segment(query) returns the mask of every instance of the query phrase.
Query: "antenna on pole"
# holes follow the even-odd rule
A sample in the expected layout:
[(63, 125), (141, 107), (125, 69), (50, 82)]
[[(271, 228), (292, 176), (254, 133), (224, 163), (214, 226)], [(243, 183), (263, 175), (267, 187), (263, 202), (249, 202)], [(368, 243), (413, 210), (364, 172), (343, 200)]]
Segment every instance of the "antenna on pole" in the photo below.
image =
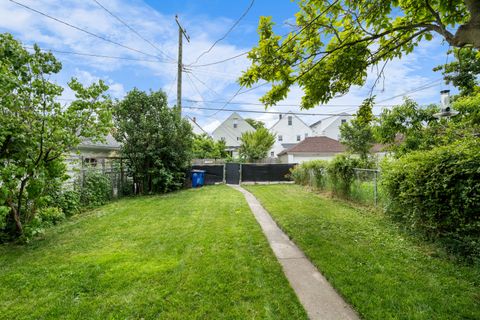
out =
[(182, 95), (182, 73), (184, 66), (183, 68), (182, 58), (183, 42), (182, 44), (183, 36), (189, 42), (190, 42), (190, 38), (187, 33), (186, 31), (181, 25), (178, 19), (178, 15), (175, 15), (175, 20), (179, 28), (178, 51), (178, 61), (177, 70), (178, 74), (177, 79), (177, 104), (176, 106), (178, 109), (181, 116), (182, 109), (181, 105)]

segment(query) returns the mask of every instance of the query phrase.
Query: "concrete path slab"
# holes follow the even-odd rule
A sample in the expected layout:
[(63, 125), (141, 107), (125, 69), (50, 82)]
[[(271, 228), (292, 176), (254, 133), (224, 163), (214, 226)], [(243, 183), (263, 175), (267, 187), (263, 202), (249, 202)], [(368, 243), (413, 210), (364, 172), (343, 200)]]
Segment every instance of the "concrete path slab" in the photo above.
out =
[(254, 196), (248, 191), (237, 185), (230, 185), (230, 186), (243, 193), (251, 210), (262, 229), (273, 251), (281, 265), (287, 278), (311, 320), (321, 319), (336, 320), (343, 319), (360, 319), (356, 313), (333, 288), (323, 276), (307, 258), (304, 254), (288, 237), (278, 226), (268, 213)]

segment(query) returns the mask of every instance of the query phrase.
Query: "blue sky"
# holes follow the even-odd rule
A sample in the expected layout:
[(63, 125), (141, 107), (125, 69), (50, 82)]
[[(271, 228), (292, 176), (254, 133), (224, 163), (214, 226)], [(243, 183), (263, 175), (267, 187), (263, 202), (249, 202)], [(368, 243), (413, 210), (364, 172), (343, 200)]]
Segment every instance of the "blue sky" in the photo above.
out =
[[(16, 0), (26, 5), (117, 42), (152, 55), (162, 55), (162, 62), (132, 61), (80, 56), (54, 53), (63, 64), (63, 71), (53, 79), (64, 86), (73, 75), (86, 84), (103, 78), (110, 86), (109, 93), (116, 98), (121, 98), (134, 87), (144, 90), (155, 90), (162, 89), (168, 93), (169, 99), (174, 104), (176, 91), (176, 66), (178, 30), (174, 18), (176, 13), (191, 38), (190, 44), (184, 41), (184, 64), (190, 64), (226, 32), (249, 5), (251, 0), (222, 1), (218, 0), (171, 0), (157, 1), (97, 0), (104, 6), (131, 26), (170, 58), (165, 57), (106, 12), (93, 0), (74, 1), (64, 0)], [(41, 16), (6, 0), (0, 0), (0, 32), (10, 32), (27, 46), (37, 42), (41, 48), (151, 60), (152, 57), (111, 44)], [(422, 104), (438, 103), (440, 89), (451, 89), (442, 82), (440, 73), (431, 71), (433, 67), (446, 62), (448, 46), (437, 36), (433, 41), (422, 43), (414, 53), (389, 63), (385, 70), (385, 79), (376, 89), (377, 100), (389, 105), (400, 103), (404, 93), (436, 80), (433, 86), (410, 95)], [(248, 13), (231, 33), (200, 59), (199, 63), (207, 63), (228, 58), (249, 50), (257, 41), (256, 27), (260, 16), (271, 16), (277, 25), (276, 31), (281, 34), (288, 32), (290, 27), (284, 23), (292, 20), (298, 8), (297, 3), (289, 0), (256, 0)], [(215, 66), (191, 68), (191, 74), (183, 74), (183, 98), (193, 100), (229, 100), (238, 89), (236, 79), (248, 66), (248, 60), (244, 56)], [(363, 88), (352, 88), (349, 94), (331, 101), (328, 106), (319, 106), (312, 110), (304, 111), (320, 113), (354, 112), (359, 103), (368, 95), (376, 70), (371, 70), (371, 76)], [(224, 119), (228, 116), (230, 112), (219, 112), (212, 116), (213, 111), (184, 108), (184, 114), (197, 117), (199, 123), (210, 132)], [(236, 97), (234, 102), (256, 102), (268, 87), (264, 87)], [(298, 104), (302, 95), (300, 88), (293, 88), (284, 104)], [(241, 113), (245, 117), (253, 117), (272, 125), (277, 115)], [(263, 106), (235, 104), (226, 108), (240, 110), (264, 110)], [(184, 107), (219, 107), (223, 104), (198, 103), (194, 104), (186, 101)], [(298, 111), (298, 107), (285, 107), (277, 106), (268, 109), (272, 111)], [(316, 122), (320, 117), (301, 116), (306, 123)], [(66, 88), (64, 95), (65, 99), (73, 98), (72, 92)]]

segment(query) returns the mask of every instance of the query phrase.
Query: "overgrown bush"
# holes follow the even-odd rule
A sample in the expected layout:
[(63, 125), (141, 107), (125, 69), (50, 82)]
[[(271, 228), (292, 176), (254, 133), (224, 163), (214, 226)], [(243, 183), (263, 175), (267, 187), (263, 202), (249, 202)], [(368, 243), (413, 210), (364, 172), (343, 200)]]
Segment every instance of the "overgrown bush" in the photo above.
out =
[(383, 173), (382, 183), (388, 196), (388, 212), (405, 222), (409, 227), (425, 231), (428, 235), (441, 240), (458, 253), (480, 259), (480, 142), (477, 138), (469, 141), (459, 141), (451, 145), (438, 147), (428, 151), (410, 153), (394, 161), (386, 162), (382, 165)]
[(355, 178), (355, 172), (354, 168), (359, 167), (359, 160), (344, 154), (340, 154), (330, 161), (327, 168), (328, 178), (331, 184), (333, 193), (340, 196), (349, 197), (351, 190), (351, 186)]
[(80, 188), (80, 203), (82, 206), (89, 207), (102, 205), (112, 198), (112, 190), (110, 178), (106, 175), (100, 172), (94, 171), (87, 171), (84, 176)]
[(326, 169), (329, 162), (322, 160), (314, 160), (312, 161), (308, 161), (296, 166), (290, 170), (290, 176), (296, 184), (304, 185), (308, 185), (317, 188), (321, 189), (325, 188), (326, 184)]
[(56, 205), (61, 208), (65, 216), (69, 217), (79, 212), (81, 208), (80, 199), (80, 193), (76, 190), (66, 190), (59, 193), (54, 199)]

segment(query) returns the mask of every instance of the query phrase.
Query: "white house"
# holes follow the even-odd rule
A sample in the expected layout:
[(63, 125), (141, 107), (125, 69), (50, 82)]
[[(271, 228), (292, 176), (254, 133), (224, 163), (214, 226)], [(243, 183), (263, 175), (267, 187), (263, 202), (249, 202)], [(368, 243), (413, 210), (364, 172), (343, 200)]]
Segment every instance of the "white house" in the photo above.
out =
[(194, 134), (198, 135), (207, 134), (208, 136), (208, 133), (202, 128), (200, 126), (196, 121), (196, 118), (194, 117), (192, 118), (188, 116), (186, 116), (187, 121), (189, 122), (192, 127), (192, 130)]
[(341, 124), (347, 122), (352, 118), (346, 113), (341, 113), (341, 114), (322, 119), (310, 125), (314, 136), (325, 136), (335, 140), (340, 140), (340, 128)]
[(278, 121), (268, 130), (272, 133), (276, 135), (276, 139), (275, 143), (272, 148), (269, 152), (269, 157), (275, 157), (281, 152), (304, 140), (306, 138), (313, 135), (312, 129), (305, 123), (301, 119), (291, 112), (284, 114), (280, 114)]
[(337, 154), (345, 152), (345, 146), (338, 141), (324, 136), (319, 136), (315, 137), (309, 137), (290, 148), (279, 153), (278, 155), (281, 163), (300, 163), (312, 160), (331, 160)]
[(234, 112), (215, 129), (212, 134), (213, 139), (217, 141), (224, 140), (227, 148), (227, 149), (233, 156), (237, 155), (237, 150), (240, 146), (241, 142), (240, 140), (241, 136), (244, 132), (255, 131), (255, 129), (241, 117), (238, 113)]

